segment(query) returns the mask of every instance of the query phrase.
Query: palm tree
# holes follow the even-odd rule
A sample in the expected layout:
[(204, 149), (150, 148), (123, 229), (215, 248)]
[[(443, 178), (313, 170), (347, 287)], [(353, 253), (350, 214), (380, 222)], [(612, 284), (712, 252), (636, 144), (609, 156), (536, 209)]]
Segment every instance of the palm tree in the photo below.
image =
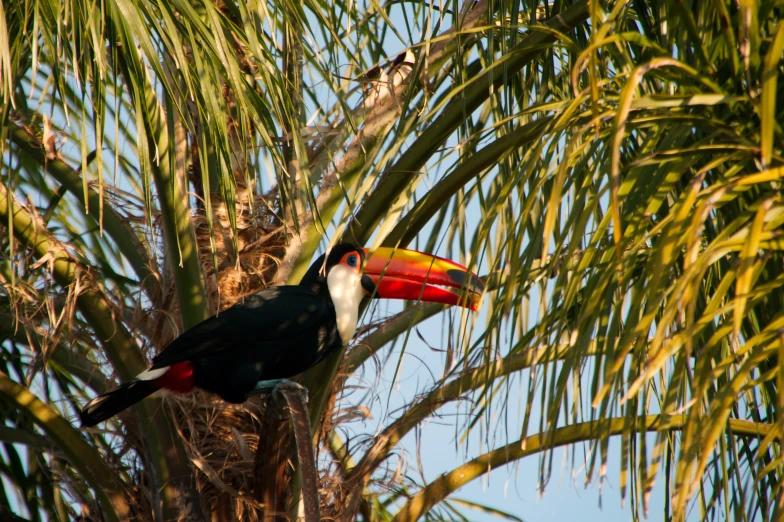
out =
[[(604, 480), (611, 438), (621, 440), (619, 487), (635, 518), (643, 517), (653, 488), (664, 489), (664, 518), (782, 520), (780, 388), (784, 378), (776, 360), (784, 353), (782, 151), (783, 91), (777, 82), (784, 43), (784, 20), (775, 2), (647, 0), (403, 2), (356, 1), (206, 2), (143, 0), (34, 0), (0, 3), (0, 83), (2, 91), (0, 218), (0, 397), (2, 401), (0, 510), (31, 520), (281, 520), (298, 512), (301, 478), (287, 410), (272, 398), (257, 398), (237, 409), (203, 395), (153, 399), (96, 429), (80, 429), (74, 412), (89, 398), (145, 369), (149, 359), (181, 331), (265, 286), (298, 280), (316, 252), (343, 238), (363, 245), (410, 246), (452, 257), (487, 277), (481, 314), (443, 314), (443, 372), (431, 372), (427, 387), (371, 432), (355, 421), (368, 409), (347, 392), (384, 373), (397, 378), (403, 355), (415, 350), (416, 327), (444, 309), (412, 302), (395, 312), (372, 310), (349, 348), (299, 378), (310, 390), (309, 412), (318, 459), (321, 517), (340, 520), (460, 519), (471, 502), (451, 502), (454, 491), (490, 470), (538, 454), (541, 487), (552, 477), (554, 447), (571, 447), (571, 466), (585, 468), (586, 480)], [(456, 445), (476, 436), (486, 443), (482, 452), (426, 483), (391, 460), (406, 435), (429, 436), (428, 419), (457, 403), (463, 415), (454, 424)]]

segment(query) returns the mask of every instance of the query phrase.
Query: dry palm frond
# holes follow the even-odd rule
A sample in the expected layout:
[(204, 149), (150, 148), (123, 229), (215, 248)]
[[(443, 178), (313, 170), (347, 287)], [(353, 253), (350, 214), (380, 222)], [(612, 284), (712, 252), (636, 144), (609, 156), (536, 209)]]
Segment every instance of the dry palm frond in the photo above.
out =
[[(270, 210), (265, 196), (255, 196), (252, 206), (239, 198), (236, 205), (237, 226), (234, 234), (223, 202), (217, 196), (213, 196), (212, 235), (209, 222), (203, 214), (194, 216), (193, 220), (200, 250), (201, 264), (205, 279), (208, 283), (208, 299), (210, 311), (214, 312), (228, 308), (246, 296), (255, 293), (271, 284), (280, 259), (284, 252), (286, 236), (276, 217)], [(212, 236), (216, 242), (215, 263), (213, 261)], [(236, 237), (236, 256), (234, 245)]]

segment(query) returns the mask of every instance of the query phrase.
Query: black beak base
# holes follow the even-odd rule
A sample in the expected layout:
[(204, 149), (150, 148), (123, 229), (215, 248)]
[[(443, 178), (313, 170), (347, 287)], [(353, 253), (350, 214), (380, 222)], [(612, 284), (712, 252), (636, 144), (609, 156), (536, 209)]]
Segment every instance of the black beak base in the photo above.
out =
[(376, 290), (376, 286), (372, 279), (367, 275), (363, 274), (361, 278), (361, 284), (368, 296), (372, 296)]

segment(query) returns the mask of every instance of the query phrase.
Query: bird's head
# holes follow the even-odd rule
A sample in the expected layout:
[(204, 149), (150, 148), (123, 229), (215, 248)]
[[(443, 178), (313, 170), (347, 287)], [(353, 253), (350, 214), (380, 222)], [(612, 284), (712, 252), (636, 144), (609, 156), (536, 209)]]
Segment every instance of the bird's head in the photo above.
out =
[(415, 251), (397, 248), (378, 248), (372, 251), (346, 243), (341, 243), (332, 248), (328, 254), (317, 259), (303, 278), (302, 284), (310, 284), (316, 279), (326, 281), (333, 302), (348, 301), (357, 306), (363, 297), (412, 300), (462, 306), (476, 311), (484, 286), (481, 280), (463, 266), (446, 259)]

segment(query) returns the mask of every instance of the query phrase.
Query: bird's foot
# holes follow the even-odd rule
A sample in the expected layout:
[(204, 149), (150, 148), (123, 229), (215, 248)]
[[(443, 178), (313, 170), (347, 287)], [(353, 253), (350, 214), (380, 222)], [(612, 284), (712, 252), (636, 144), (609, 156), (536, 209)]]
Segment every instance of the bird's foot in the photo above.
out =
[(274, 394), (276, 392), (280, 392), (293, 391), (299, 393), (304, 399), (307, 404), (309, 397), (307, 388), (295, 382), (285, 379), (275, 379), (271, 380), (259, 381), (249, 395), (250, 396)]

